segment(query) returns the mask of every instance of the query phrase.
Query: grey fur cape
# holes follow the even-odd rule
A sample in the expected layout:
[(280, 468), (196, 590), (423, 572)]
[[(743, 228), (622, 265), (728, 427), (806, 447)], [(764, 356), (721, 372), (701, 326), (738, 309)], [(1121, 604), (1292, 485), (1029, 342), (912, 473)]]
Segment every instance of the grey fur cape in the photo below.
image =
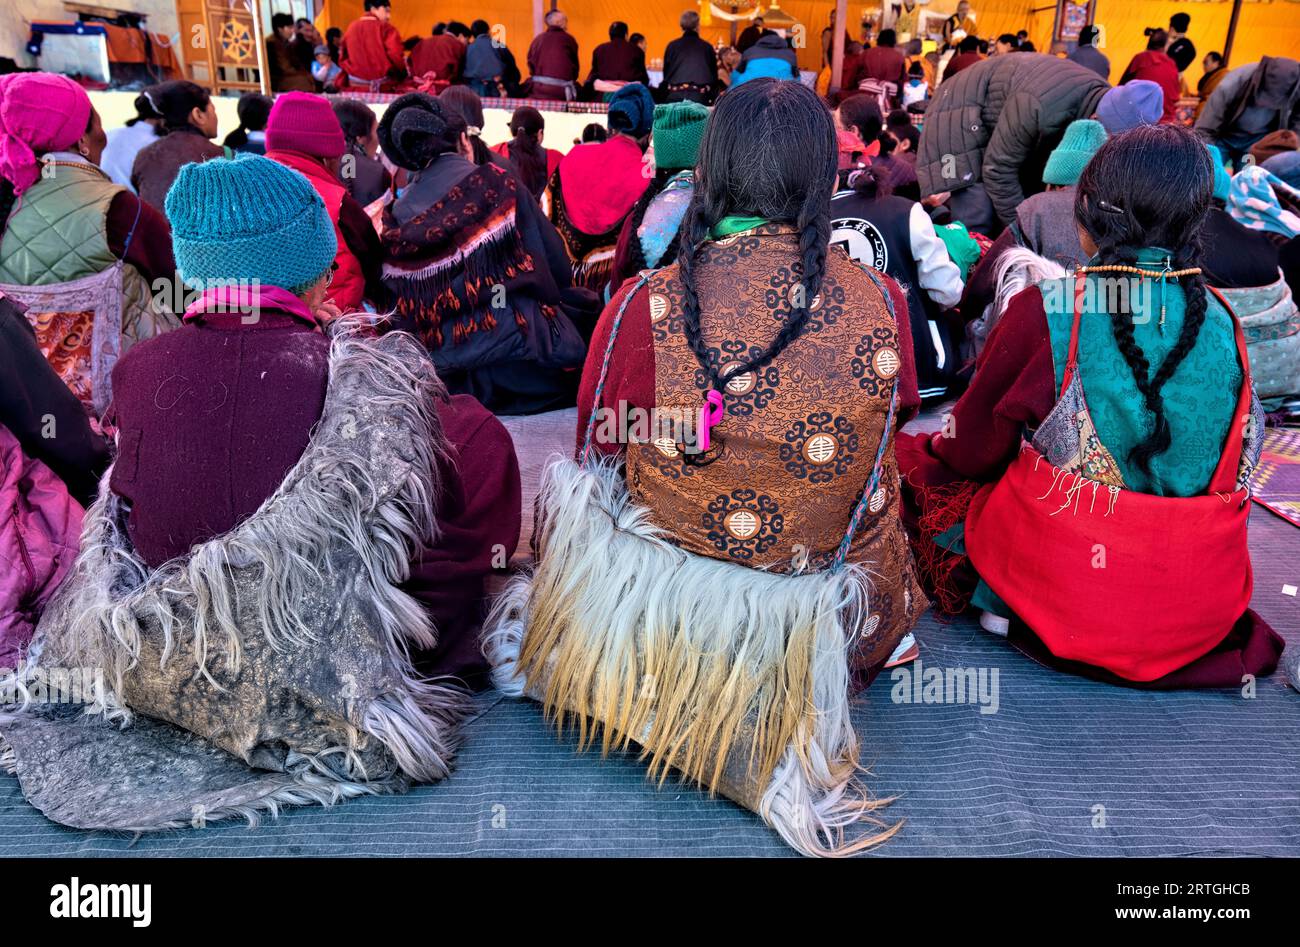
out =
[[(412, 783), (447, 776), (468, 696), (454, 686), (422, 679), (413, 671), (408, 648), (433, 646), (435, 631), (420, 604), (399, 589), (414, 555), (437, 535), (438, 457), (446, 448), (435, 403), (446, 394), (422, 346), (404, 332), (366, 339), (346, 321), (334, 327), (324, 411), (305, 453), (279, 488), (254, 515), (227, 533), (154, 570), (144, 566), (127, 539), (123, 501), (109, 490), (105, 473), (97, 501), (87, 510), (77, 565), (42, 618), (15, 689), (28, 698), (16, 711), (0, 716), (0, 763), (17, 775), (26, 798), (52, 820), (77, 828), (144, 831), (277, 811), (281, 805), (337, 802), (360, 794), (402, 792)], [(82, 704), (54, 704), (48, 682), (64, 669), (91, 669), (97, 684)]]

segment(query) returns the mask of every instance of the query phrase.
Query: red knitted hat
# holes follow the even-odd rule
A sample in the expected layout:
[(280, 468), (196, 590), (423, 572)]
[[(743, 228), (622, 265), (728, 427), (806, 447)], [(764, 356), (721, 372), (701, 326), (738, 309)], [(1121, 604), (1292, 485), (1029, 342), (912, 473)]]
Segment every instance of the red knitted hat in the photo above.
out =
[(277, 96), (269, 116), (265, 131), (267, 149), (291, 151), (319, 158), (340, 158), (345, 152), (345, 139), (339, 122), (329, 102), (321, 95), (303, 92), (289, 92)]

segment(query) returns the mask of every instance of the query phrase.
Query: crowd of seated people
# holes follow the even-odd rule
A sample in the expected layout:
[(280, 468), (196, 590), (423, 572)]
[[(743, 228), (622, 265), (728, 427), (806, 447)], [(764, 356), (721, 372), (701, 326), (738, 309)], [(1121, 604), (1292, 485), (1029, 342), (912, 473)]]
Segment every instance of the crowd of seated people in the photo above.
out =
[[(1015, 33), (980, 39), (964, 2), (931, 49), (901, 23), (861, 32), (808, 83), (789, 40), (756, 20), (722, 57), (687, 10), (653, 89), (642, 43), (619, 21), (585, 64), (562, 11), (552, 10), (520, 65), (485, 20), (446, 23), (410, 44), (392, 26), (390, 0), (365, 0), (365, 14), (338, 33), (276, 16), (267, 49), (275, 96), (244, 95), (221, 145), (212, 93), (189, 80), (144, 89), (125, 128), (107, 129), (81, 85), (40, 72), (0, 76), (0, 508), (15, 511), (0, 527), (0, 669), (52, 659), (106, 668), (107, 717), (164, 720), (249, 763), (244, 795), (253, 808), (402, 788), (449, 772), (472, 689), (492, 682), (582, 723), (580, 743), (639, 744), (653, 772), (677, 771), (757, 812), (800, 852), (845, 855), (895, 832), (855, 779), (862, 750), (847, 701), (924, 647), (923, 613), (965, 614), (1051, 668), (1133, 688), (1233, 687), (1277, 668), (1285, 639), (1251, 609), (1250, 488), (1267, 429), (1295, 422), (1300, 391), (1300, 62), (1280, 56), (1233, 68), (1211, 83), (1198, 116), (1174, 108), (1195, 53), (1180, 14), (1112, 84), (1088, 30), (1074, 49), (1043, 53)], [(530, 425), (558, 417), (575, 428), (537, 482), (520, 481)], [(545, 137), (549, 104), (584, 97), (602, 114), (572, 146)], [(516, 95), (505, 139), (486, 135), (485, 101)], [(122, 731), (167, 772), (168, 744), (144, 727)], [(60, 780), (61, 792), (100, 796), (113, 769)], [(195, 790), (178, 769), (164, 791), (181, 812)], [(913, 424), (926, 409), (941, 416), (937, 431)], [(272, 678), (285, 700), (257, 699)]]

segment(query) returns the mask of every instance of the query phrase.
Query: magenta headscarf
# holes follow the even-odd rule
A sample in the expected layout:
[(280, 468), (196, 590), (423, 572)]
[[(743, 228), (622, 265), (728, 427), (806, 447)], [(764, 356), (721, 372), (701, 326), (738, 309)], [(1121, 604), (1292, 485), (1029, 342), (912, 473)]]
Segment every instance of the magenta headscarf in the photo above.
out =
[(92, 107), (88, 96), (81, 86), (66, 76), (48, 73), (15, 73), (0, 76), (0, 176), (13, 183), (16, 194), (20, 195), (39, 179), (40, 170), (36, 154), (70, 149), (85, 133), (90, 121)]

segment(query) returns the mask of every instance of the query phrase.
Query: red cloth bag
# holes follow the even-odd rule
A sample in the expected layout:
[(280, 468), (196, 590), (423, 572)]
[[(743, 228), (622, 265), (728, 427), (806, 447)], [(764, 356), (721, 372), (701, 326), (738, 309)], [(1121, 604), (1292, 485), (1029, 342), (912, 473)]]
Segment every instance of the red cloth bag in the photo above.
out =
[[(1124, 679), (1143, 682), (1158, 679), (1207, 654), (1223, 641), (1248, 607), (1254, 580), (1247, 543), (1248, 491), (1235, 489), (1245, 426), (1251, 415), (1251, 378), (1244, 338), (1234, 313), (1235, 336), (1244, 376), (1236, 414), (1207, 493), (1196, 497), (1163, 497), (1110, 487), (1058, 468), (1027, 443), (999, 481), (981, 488), (967, 513), (965, 539), (970, 560), (981, 576), (1055, 656), (1104, 668)], [(1076, 294), (1075, 316), (1062, 392), (1076, 373), (1080, 308)]]

